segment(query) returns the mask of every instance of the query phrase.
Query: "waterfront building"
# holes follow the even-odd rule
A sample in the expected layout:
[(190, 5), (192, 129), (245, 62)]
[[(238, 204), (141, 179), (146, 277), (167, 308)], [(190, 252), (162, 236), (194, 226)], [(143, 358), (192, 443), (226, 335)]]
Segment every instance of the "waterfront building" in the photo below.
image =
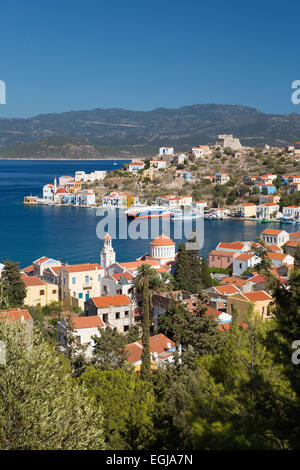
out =
[(256, 204), (252, 203), (242, 203), (236, 207), (236, 211), (241, 214), (242, 217), (255, 217), (256, 215)]
[(92, 297), (84, 303), (85, 316), (91, 316), (98, 315), (106, 326), (115, 329), (120, 333), (126, 333), (134, 323), (134, 309), (131, 301), (127, 295), (121, 294), (122, 295)]
[(102, 199), (102, 203), (104, 207), (113, 208), (125, 208), (133, 206), (131, 205), (136, 205), (140, 202), (138, 197), (126, 192), (121, 192), (115, 191), (106, 196), (105, 195)]
[(100, 337), (101, 335), (99, 328), (105, 329), (105, 326), (100, 317), (96, 315), (91, 317), (76, 317), (64, 318), (58, 321), (57, 326), (57, 334), (58, 344), (62, 351), (66, 351), (71, 347), (67, 339), (70, 334), (72, 335), (75, 340), (77, 346), (84, 346), (84, 354), (87, 359), (91, 359), (93, 355), (93, 351), (95, 343), (93, 337)]
[(84, 308), (84, 302), (91, 297), (100, 295), (101, 291), (101, 281), (104, 274), (103, 268), (97, 263), (90, 264), (89, 262), (85, 264), (69, 265), (62, 265), (58, 273), (59, 297), (62, 302), (72, 306), (79, 306), (80, 308)]
[(256, 208), (256, 217), (260, 219), (266, 219), (268, 220), (272, 218), (276, 218), (276, 216), (279, 211), (279, 205), (275, 203), (265, 203), (263, 204), (259, 204)]
[(291, 232), (289, 235), (289, 239), (292, 241), (300, 241), (300, 231), (296, 232)]
[(54, 197), (54, 185), (52, 184), (46, 184), (43, 188), (43, 199), (47, 201), (53, 201)]
[(203, 200), (197, 200), (199, 201), (194, 201), (192, 204), (193, 208), (200, 211), (204, 211), (204, 210), (207, 206), (207, 202)]
[(299, 220), (300, 218), (300, 206), (292, 205), (291, 206), (283, 207), (282, 213), (283, 215), (283, 217), (291, 218)]
[(160, 196), (156, 198), (156, 204), (164, 206), (170, 208), (179, 208), (182, 206), (192, 206), (192, 196), (189, 195), (177, 196), (171, 194), (163, 196)]
[(274, 244), (280, 247), (286, 243), (289, 239), (289, 235), (286, 231), (278, 229), (265, 229), (261, 234), (261, 238), (263, 239), (265, 243), (270, 244)]

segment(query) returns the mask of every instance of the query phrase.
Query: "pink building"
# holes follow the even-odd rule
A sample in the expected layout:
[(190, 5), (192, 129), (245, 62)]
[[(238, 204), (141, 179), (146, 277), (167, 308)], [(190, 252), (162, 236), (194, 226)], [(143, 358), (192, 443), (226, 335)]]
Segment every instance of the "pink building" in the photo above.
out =
[(212, 250), (209, 254), (209, 267), (211, 267), (227, 269), (232, 267), (233, 259), (241, 253), (234, 251)]

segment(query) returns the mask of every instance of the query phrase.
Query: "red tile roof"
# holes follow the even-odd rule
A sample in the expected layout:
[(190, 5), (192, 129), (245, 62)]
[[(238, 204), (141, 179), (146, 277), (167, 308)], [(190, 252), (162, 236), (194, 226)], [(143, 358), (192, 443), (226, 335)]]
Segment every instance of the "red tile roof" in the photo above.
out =
[(5, 320), (10, 322), (15, 321), (20, 321), (23, 316), (25, 321), (28, 321), (33, 320), (30, 314), (27, 309), (19, 309), (15, 308), (17, 309), (1, 310), (0, 311), (0, 318), (1, 320)]
[(66, 270), (70, 273), (81, 272), (98, 270), (102, 270), (102, 266), (101, 268), (100, 264), (96, 263), (90, 264), (92, 263), (85, 263), (87, 264), (68, 265), (63, 266), (62, 268)]
[(224, 284), (232, 284), (236, 286), (240, 287), (246, 284), (247, 281), (243, 279), (232, 277), (228, 277), (230, 276), (226, 277), (221, 281), (222, 286)]
[(255, 255), (252, 253), (243, 253), (239, 255), (234, 259), (245, 261), (249, 260)]
[(265, 229), (262, 233), (262, 235), (278, 235), (282, 233), (283, 231), (284, 230), (270, 229)]
[(230, 243), (224, 242), (220, 242), (217, 247), (217, 249), (225, 249), (239, 250), (243, 249), (244, 245), (244, 243), (242, 242), (228, 242)]
[[(168, 343), (170, 343), (172, 349), (175, 347), (175, 343), (166, 336), (160, 333), (154, 336), (150, 337), (149, 344), (150, 342), (150, 352), (153, 354), (155, 351), (159, 355), (165, 353), (168, 348)], [(137, 362), (141, 360), (142, 352), (142, 341), (137, 341), (137, 342), (129, 344), (125, 346), (126, 351), (128, 351), (129, 355), (127, 360), (131, 363)]]
[(243, 293), (244, 296), (251, 302), (264, 301), (268, 300), (272, 301), (272, 297), (264, 291), (257, 291), (255, 292)]
[(104, 327), (104, 323), (98, 315), (93, 315), (95, 316), (76, 317), (72, 317), (71, 320), (72, 325), (74, 329), (81, 329), (99, 327)]
[(38, 276), (32, 276), (22, 275), (21, 278), (23, 281), (26, 287), (39, 286), (46, 285), (46, 282), (45, 282), (37, 277)]
[(213, 289), (215, 289), (219, 294), (224, 295), (239, 293), (240, 293), (240, 289), (238, 289), (235, 285), (231, 284), (227, 284), (227, 285), (214, 286)]
[(93, 297), (89, 300), (93, 301), (94, 305), (98, 308), (106, 308), (112, 306), (116, 306), (131, 305), (131, 302), (129, 298), (125, 294), (121, 294), (119, 295), (109, 296)]
[(127, 272), (123, 272), (125, 273), (119, 273), (111, 274), (111, 275), (115, 280), (119, 281), (121, 277), (125, 278), (127, 280), (133, 280), (134, 278), (134, 277), (131, 273)]

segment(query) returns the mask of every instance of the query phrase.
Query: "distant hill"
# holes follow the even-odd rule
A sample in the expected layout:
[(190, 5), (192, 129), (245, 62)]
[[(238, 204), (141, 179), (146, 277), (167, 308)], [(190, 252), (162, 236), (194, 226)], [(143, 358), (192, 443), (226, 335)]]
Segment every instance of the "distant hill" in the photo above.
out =
[(173, 109), (160, 108), (147, 112), (118, 109), (96, 109), (88, 111), (74, 111), (57, 114), (45, 114), (25, 119), (0, 119), (0, 158), (96, 158), (115, 157), (148, 156), (157, 153), (157, 149), (162, 145), (175, 146), (176, 151), (188, 151), (192, 145), (205, 144), (214, 144), (218, 134), (229, 133), (239, 138), (244, 145), (259, 146), (266, 144), (281, 146), (295, 140), (300, 140), (300, 115), (295, 113), (284, 115), (267, 114), (253, 108), (239, 105), (200, 104)]

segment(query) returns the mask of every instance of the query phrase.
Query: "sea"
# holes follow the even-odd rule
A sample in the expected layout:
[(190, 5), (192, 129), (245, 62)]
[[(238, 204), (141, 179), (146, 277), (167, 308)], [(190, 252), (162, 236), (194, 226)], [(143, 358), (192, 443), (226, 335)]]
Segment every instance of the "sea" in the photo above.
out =
[[(30, 195), (41, 196), (43, 185), (53, 182), (55, 176), (59, 177), (65, 175), (74, 176), (75, 172), (82, 170), (89, 173), (95, 170), (110, 170), (120, 168), (128, 162), (107, 160), (97, 161), (69, 161), (0, 160), (0, 262), (10, 259), (19, 263), (21, 268), (28, 266), (35, 260), (43, 256), (54, 258), (70, 264), (89, 262), (99, 262), (104, 236), (107, 230), (111, 233), (117, 261), (121, 262), (132, 261), (150, 252), (150, 243), (154, 235), (162, 232), (174, 239), (176, 245), (187, 240), (192, 229), (196, 230), (199, 235), (200, 246), (199, 255), (207, 257), (211, 250), (215, 248), (220, 241), (228, 242), (240, 240), (255, 240), (265, 228), (282, 228), (289, 232), (298, 231), (294, 224), (263, 224), (258, 222), (234, 220), (204, 220), (189, 222), (174, 222), (165, 219), (161, 220), (126, 221), (127, 230), (121, 229), (121, 221), (124, 225), (124, 215), (118, 219), (118, 211), (106, 212), (100, 209), (77, 207), (30, 206), (22, 204), (24, 197)], [(152, 222), (157, 225), (151, 227)]]

